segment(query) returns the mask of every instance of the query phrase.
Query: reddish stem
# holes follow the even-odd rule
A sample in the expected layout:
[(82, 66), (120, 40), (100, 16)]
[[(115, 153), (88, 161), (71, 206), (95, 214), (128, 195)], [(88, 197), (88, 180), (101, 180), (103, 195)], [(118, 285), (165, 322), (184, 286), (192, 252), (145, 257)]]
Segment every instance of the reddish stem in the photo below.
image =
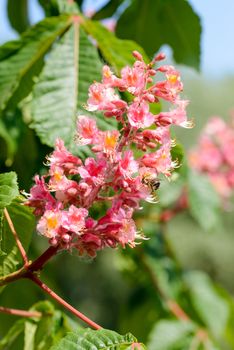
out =
[(180, 306), (178, 303), (173, 300), (168, 300), (167, 303), (167, 305), (169, 309), (177, 318), (178, 319), (184, 321), (189, 321), (190, 319), (188, 315), (185, 312)]
[(26, 252), (21, 242), (15, 229), (12, 221), (8, 212), (6, 208), (5, 207), (3, 211), (5, 216), (5, 217), (7, 221), (11, 231), (15, 239), (20, 252), (23, 260), (24, 261), (24, 265), (27, 266), (29, 262), (28, 259)]
[(77, 310), (63, 299), (59, 296), (53, 291), (35, 275), (29, 272), (27, 276), (27, 277), (40, 287), (40, 288), (48, 294), (59, 303), (64, 307), (67, 309), (77, 317), (94, 329), (97, 330), (102, 328), (102, 327), (91, 320), (83, 314)]
[(55, 246), (51, 246), (41, 255), (28, 266), (28, 270), (31, 272), (40, 271), (44, 266), (51, 258), (52, 257), (57, 254), (58, 251), (60, 247), (59, 245)]
[(42, 315), (42, 313), (37, 311), (29, 311), (17, 309), (8, 308), (0, 306), (0, 312), (3, 313), (9, 314), (17, 316), (28, 317), (41, 317)]

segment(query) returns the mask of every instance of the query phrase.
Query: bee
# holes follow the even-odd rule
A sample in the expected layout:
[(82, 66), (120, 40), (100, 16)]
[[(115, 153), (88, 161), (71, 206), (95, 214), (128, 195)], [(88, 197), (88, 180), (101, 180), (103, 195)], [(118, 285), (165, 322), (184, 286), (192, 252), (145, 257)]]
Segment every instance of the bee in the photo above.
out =
[(160, 181), (157, 177), (152, 174), (144, 174), (142, 177), (142, 183), (148, 187), (151, 191), (151, 197), (150, 201), (157, 201), (157, 196), (155, 192), (159, 189), (160, 185)]

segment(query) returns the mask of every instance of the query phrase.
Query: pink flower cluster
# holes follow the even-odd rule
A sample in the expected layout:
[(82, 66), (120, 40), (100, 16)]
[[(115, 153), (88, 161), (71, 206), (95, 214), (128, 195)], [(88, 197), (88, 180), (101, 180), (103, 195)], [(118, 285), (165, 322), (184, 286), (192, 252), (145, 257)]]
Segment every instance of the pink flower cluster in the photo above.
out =
[[(146, 64), (139, 52), (132, 52), (136, 60), (133, 67), (126, 67), (122, 69), (120, 77), (115, 76), (108, 66), (104, 66), (102, 82), (94, 82), (89, 89), (89, 96), (86, 107), (87, 111), (102, 111), (105, 117), (114, 118), (118, 121), (120, 126), (119, 130), (100, 131), (95, 120), (83, 115), (79, 115), (77, 121), (77, 147), (88, 145), (92, 149), (93, 157), (89, 157), (84, 161), (73, 155), (66, 149), (62, 140), (57, 140), (54, 152), (48, 157), (49, 170), (47, 175), (41, 177), (35, 176), (35, 182), (25, 204), (34, 208), (34, 214), (40, 217), (36, 228), (40, 234), (48, 237), (50, 244), (69, 249), (76, 248), (81, 255), (95, 256), (97, 250), (107, 247), (116, 247), (119, 243), (123, 248), (127, 244), (134, 248), (137, 238), (144, 238), (137, 231), (133, 216), (134, 211), (140, 208), (140, 200), (152, 201), (154, 197), (153, 191), (155, 182), (161, 173), (168, 177), (177, 163), (172, 161), (170, 152), (172, 145), (169, 129), (170, 125), (174, 124), (186, 127), (191, 126), (187, 119), (185, 109), (188, 102), (180, 99), (180, 94), (183, 88), (179, 73), (174, 67), (166, 65), (153, 69), (154, 65), (159, 61), (164, 59), (164, 55), (158, 55), (151, 63)], [(152, 105), (159, 102), (160, 98), (170, 102), (174, 107), (170, 111), (153, 114)], [(93, 205), (98, 202), (106, 202), (108, 208), (105, 215), (94, 219), (92, 215)], [(123, 92), (128, 92), (132, 101), (128, 103), (121, 98)], [(153, 76), (163, 77), (162, 81), (154, 82)]]
[(198, 146), (191, 151), (189, 157), (191, 166), (197, 170), (208, 175), (215, 188), (222, 198), (225, 199), (229, 198), (233, 192), (234, 186), (234, 116), (229, 124), (219, 117), (212, 117), (208, 122), (201, 134), (199, 141)]

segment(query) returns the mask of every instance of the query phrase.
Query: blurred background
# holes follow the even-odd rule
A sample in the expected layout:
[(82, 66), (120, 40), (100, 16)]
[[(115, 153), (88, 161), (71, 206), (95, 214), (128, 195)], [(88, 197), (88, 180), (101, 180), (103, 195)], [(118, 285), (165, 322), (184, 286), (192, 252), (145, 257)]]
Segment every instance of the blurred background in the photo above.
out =
[[(137, 257), (130, 258), (132, 253), (128, 247), (125, 251), (105, 251), (99, 253), (95, 261), (83, 261), (72, 255), (62, 253), (52, 262), (48, 265), (43, 273), (43, 277), (48, 284), (80, 310), (105, 327), (126, 333), (130, 328), (132, 333), (144, 341), (147, 337), (150, 325), (160, 314), (157, 307), (159, 301), (155, 300), (156, 307), (152, 308), (152, 302), (149, 296), (152, 292), (149, 288), (145, 288), (146, 283), (143, 271), (137, 271), (133, 262)], [(234, 105), (234, 45), (233, 41), (234, 27), (233, 15), (234, 11), (234, 2), (230, 0), (223, 0), (222, 2), (189, 0), (194, 11), (200, 18), (202, 27), (201, 40), (200, 66), (199, 70), (174, 62), (171, 48), (164, 44), (160, 50), (166, 52), (168, 62), (173, 63), (181, 71), (184, 84), (185, 95), (190, 101), (188, 115), (195, 120), (195, 128), (188, 130), (174, 128), (177, 140), (188, 150), (195, 144), (201, 129), (205, 124), (210, 116), (218, 115), (227, 120)], [(222, 214), (222, 225), (213, 229), (212, 232), (205, 232), (187, 213), (179, 214), (164, 227), (169, 238), (168, 242), (183, 270), (198, 269), (207, 272), (212, 279), (234, 295), (234, 217), (233, 210)], [(4, 142), (0, 140), (0, 154), (2, 171), (15, 170), (19, 173), (20, 187), (28, 191), (32, 183), (32, 177), (36, 172), (40, 172), (44, 156), (51, 151), (50, 147), (41, 144), (38, 138), (30, 131), (25, 131), (21, 136), (21, 141), (13, 162), (6, 160), (4, 146)], [(26, 281), (22, 281), (6, 288), (0, 296), (0, 304), (13, 307), (23, 307), (27, 308), (39, 299), (46, 298), (39, 290)], [(7, 7), (7, 0), (0, 0), (0, 43), (2, 44), (19, 36), (10, 23), (8, 18)], [(28, 19), (31, 25), (46, 17), (44, 11), (37, 0), (29, 0)], [(107, 3), (103, 0), (94, 1), (85, 0), (82, 6), (84, 13), (94, 13)], [(31, 246), (32, 256), (37, 256), (47, 246), (43, 239), (35, 235)], [(0, 335), (4, 334), (13, 321), (11, 317), (6, 315), (0, 315)], [(145, 235), (149, 235), (157, 230), (156, 224), (144, 224)], [(126, 6), (125, 2), (119, 13), (123, 12)], [(146, 317), (144, 325), (138, 321)], [(151, 41), (158, 33), (152, 33)]]

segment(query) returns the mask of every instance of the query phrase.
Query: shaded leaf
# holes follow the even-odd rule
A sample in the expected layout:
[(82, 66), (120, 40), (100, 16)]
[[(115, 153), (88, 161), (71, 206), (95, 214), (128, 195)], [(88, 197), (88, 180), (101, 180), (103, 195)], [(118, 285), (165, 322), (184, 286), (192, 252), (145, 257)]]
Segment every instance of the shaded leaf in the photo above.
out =
[(135, 50), (139, 51), (143, 56), (147, 63), (148, 59), (144, 51), (139, 45), (132, 41), (128, 40), (123, 40), (119, 39), (112, 33), (101, 24), (97, 21), (92, 21), (84, 18), (81, 24), (84, 28), (97, 42), (98, 47), (107, 63), (113, 67), (116, 73), (119, 73), (122, 68), (127, 65), (132, 65), (135, 61), (134, 57), (132, 56), (132, 52)]
[(18, 42), (11, 42), (0, 48), (0, 57), (6, 58), (0, 62), (0, 88), (1, 92), (0, 99), (0, 109), (3, 110), (7, 105), (9, 100), (13, 98), (14, 94), (20, 91), (20, 100), (30, 92), (33, 82), (33, 77), (37, 74), (41, 67), (41, 60), (56, 38), (63, 33), (69, 24), (69, 18), (66, 16), (60, 16), (60, 17), (45, 19), (26, 32)]
[(187, 174), (188, 178), (188, 189), (189, 209), (191, 214), (194, 218), (200, 225), (203, 229), (208, 230), (214, 229), (218, 225), (220, 224), (219, 209), (220, 211), (220, 202), (219, 197), (212, 185), (206, 176), (196, 172), (190, 169)]
[(25, 31), (29, 25), (28, 12), (28, 0), (16, 0), (18, 1), (12, 0), (8, 0), (7, 5), (8, 18), (12, 27), (18, 32), (21, 33)]
[[(53, 350), (94, 350), (105, 349), (112, 350), (116, 349), (123, 350), (128, 350), (133, 349), (132, 343), (133, 344), (137, 342), (136, 338), (129, 333), (124, 336), (120, 335), (113, 331), (103, 329), (96, 331), (89, 329), (85, 329), (72, 333), (70, 333), (63, 339), (50, 349)], [(142, 344), (138, 344), (138, 349), (146, 349)]]
[[(88, 94), (88, 89), (93, 80), (101, 80), (101, 65), (96, 48), (91, 44), (83, 30), (76, 21), (58, 43), (54, 47), (39, 78), (39, 80), (34, 89), (32, 105), (32, 117), (33, 121), (32, 126), (36, 131), (42, 142), (53, 147), (57, 137), (62, 138), (69, 149), (77, 153), (81, 156), (85, 154), (90, 154), (89, 148), (84, 146), (80, 147), (76, 146), (74, 140), (74, 136), (76, 132), (76, 126), (77, 116), (80, 114), (90, 114), (84, 110), (83, 105), (87, 102)], [(112, 123), (112, 118), (106, 119), (100, 114), (97, 119), (99, 126), (104, 129), (108, 129)]]
[(111, 0), (99, 10), (96, 12), (92, 18), (94, 20), (100, 20), (105, 18), (112, 17), (118, 8), (123, 2), (125, 0)]
[(172, 350), (189, 349), (189, 345), (191, 342), (192, 336), (195, 330), (195, 326), (191, 323), (186, 321), (186, 322), (167, 320), (163, 320), (158, 322), (150, 333), (148, 346), (146, 347), (150, 350)]
[(191, 300), (197, 312), (204, 323), (207, 327), (213, 334), (216, 338), (217, 337), (221, 336), (225, 330), (229, 316), (229, 309), (227, 301), (222, 297), (220, 296), (218, 292), (215, 288), (210, 279), (207, 275), (201, 272), (191, 272), (186, 274), (185, 279), (189, 287), (189, 291), (191, 296)]
[(134, 0), (121, 16), (117, 23), (116, 34), (121, 38), (134, 40), (142, 46), (150, 57), (154, 55), (160, 48), (163, 44), (169, 44), (173, 50), (174, 57), (177, 62), (186, 64), (194, 67), (198, 69), (200, 62), (200, 45), (201, 27), (199, 18), (193, 10), (188, 1), (184, 0), (146, 0), (144, 1)]

